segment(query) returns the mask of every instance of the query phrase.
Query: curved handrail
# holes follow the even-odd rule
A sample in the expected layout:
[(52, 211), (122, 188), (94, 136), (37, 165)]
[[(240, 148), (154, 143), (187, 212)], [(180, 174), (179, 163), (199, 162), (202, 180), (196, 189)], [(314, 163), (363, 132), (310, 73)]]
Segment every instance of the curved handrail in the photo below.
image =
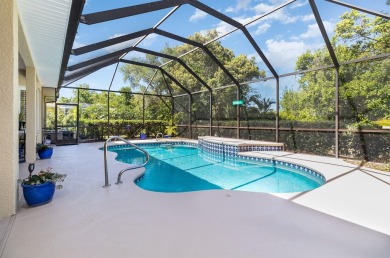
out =
[(160, 134), (162, 139), (164, 138), (162, 133), (160, 132), (161, 133), (157, 133), (156, 136), (156, 141), (158, 141), (158, 139), (157, 139)]
[(108, 142), (109, 142), (116, 139), (124, 142), (139, 150), (145, 154), (146, 158), (145, 162), (142, 164), (137, 166), (124, 169), (119, 172), (116, 184), (122, 183), (122, 181), (120, 179), (122, 174), (126, 171), (138, 168), (143, 167), (147, 164), (150, 158), (149, 153), (145, 150), (137, 146), (129, 141), (118, 136), (113, 136), (106, 140), (106, 141), (104, 145), (104, 155), (105, 175), (105, 185), (102, 187), (106, 187), (110, 186), (108, 178), (108, 173), (107, 154), (107, 146)]

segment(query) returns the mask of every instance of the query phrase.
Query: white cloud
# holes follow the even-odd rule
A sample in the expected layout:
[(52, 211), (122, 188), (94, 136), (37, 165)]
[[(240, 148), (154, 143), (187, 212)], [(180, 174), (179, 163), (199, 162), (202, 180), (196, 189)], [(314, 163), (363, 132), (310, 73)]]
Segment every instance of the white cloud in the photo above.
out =
[(308, 3), (308, 1), (306, 0), (302, 0), (304, 1), (298, 1), (291, 4), (290, 8), (293, 9), (302, 7), (307, 5)]
[(77, 41), (77, 36), (75, 41), (74, 41), (72, 49), (74, 49), (82, 47), (86, 45), (86, 44), (81, 43)]
[[(250, 17), (246, 17), (242, 16), (240, 17), (233, 17), (233, 19), (241, 23), (241, 24), (245, 24), (251, 21), (257, 17), (258, 16)], [(252, 25), (253, 27), (253, 24), (248, 25), (250, 26)]]
[(264, 33), (272, 26), (268, 23), (264, 23), (264, 24), (259, 25), (254, 33), (255, 35), (259, 35)]
[[(221, 35), (231, 31), (236, 28), (231, 25), (221, 21), (217, 24), (216, 28), (215, 28), (219, 35)], [(226, 38), (225, 36), (224, 40)]]
[(286, 0), (270, 0), (268, 1), (275, 5), (279, 5), (286, 2)]
[[(296, 22), (299, 18), (299, 16), (291, 16), (287, 13), (286, 13), (284, 8), (282, 8), (277, 11), (262, 18), (262, 21), (269, 20), (275, 20), (279, 21), (284, 24)], [(260, 3), (254, 7), (256, 14), (261, 15), (259, 14), (264, 14), (274, 9), (278, 6), (274, 5), (269, 5), (262, 3)]]
[[(317, 23), (312, 24), (308, 25), (307, 31), (301, 34), (299, 37), (304, 39), (313, 38), (319, 37), (322, 36), (318, 26)], [(327, 21), (323, 21), (324, 26), (327, 32), (328, 31), (333, 31), (335, 24), (331, 22)]]
[(263, 62), (259, 55), (256, 53), (251, 53), (253, 54), (249, 54), (247, 55), (248, 59), (254, 58), (256, 63), (260, 63)]
[(266, 41), (267, 48), (265, 52), (266, 55), (273, 66), (282, 68), (287, 71), (291, 71), (294, 69), (297, 58), (299, 56), (305, 52), (310, 49), (310, 46), (305, 44), (303, 41), (289, 41), (281, 40), (279, 41), (271, 39)]
[(265, 3), (261, 3), (257, 5), (254, 8), (254, 9), (257, 14), (261, 14), (266, 13), (274, 9), (276, 7), (272, 5), (263, 4)]
[(231, 6), (229, 7), (224, 11), (229, 12), (235, 13), (243, 10), (247, 10), (249, 6), (249, 4), (253, 1), (251, 0), (237, 0), (236, 6), (234, 7)]
[(149, 34), (140, 44), (140, 46), (145, 47), (149, 47), (154, 44), (155, 41), (156, 43), (157, 37), (158, 39), (157, 34)]
[(315, 18), (313, 14), (307, 14), (309, 15), (305, 15), (301, 17), (301, 20), (304, 21), (311, 21), (315, 20)]
[(301, 34), (300, 37), (301, 38), (305, 39), (310, 38), (315, 38), (322, 35), (319, 29), (317, 24), (311, 24), (309, 25), (308, 26), (307, 31)]
[(208, 14), (198, 9), (196, 9), (193, 14), (189, 19), (190, 22), (194, 22), (201, 19), (205, 18), (207, 15)]

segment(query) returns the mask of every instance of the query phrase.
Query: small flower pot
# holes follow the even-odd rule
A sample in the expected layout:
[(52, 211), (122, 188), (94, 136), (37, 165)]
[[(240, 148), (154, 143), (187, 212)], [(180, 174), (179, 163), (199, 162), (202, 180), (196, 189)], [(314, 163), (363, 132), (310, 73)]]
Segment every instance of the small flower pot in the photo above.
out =
[(23, 184), (21, 185), (23, 189), (23, 194), (27, 204), (33, 207), (38, 206), (49, 203), (52, 199), (56, 188), (55, 183), (51, 182), (47, 182), (39, 185), (27, 185)]
[(53, 149), (51, 147), (50, 149), (38, 150), (38, 155), (40, 159), (50, 159), (53, 153)]
[(147, 137), (147, 135), (145, 134), (140, 134), (140, 139), (146, 139)]

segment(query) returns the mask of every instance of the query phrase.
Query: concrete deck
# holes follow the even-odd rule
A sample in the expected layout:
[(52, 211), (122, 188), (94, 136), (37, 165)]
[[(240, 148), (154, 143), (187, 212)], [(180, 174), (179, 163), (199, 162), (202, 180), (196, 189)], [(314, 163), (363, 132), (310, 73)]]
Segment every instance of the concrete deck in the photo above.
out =
[[(133, 181), (144, 169), (124, 173), (123, 178), (123, 185), (114, 185), (118, 171), (128, 165), (115, 161), (115, 153), (109, 153), (110, 179), (111, 187), (104, 189), (103, 152), (98, 149), (103, 143), (92, 143), (75, 146), (56, 147), (51, 160), (37, 160), (36, 171), (42, 168), (53, 167), (53, 171), (68, 174), (62, 190), (56, 192), (52, 203), (31, 209), (22, 203), (19, 213), (14, 217), (1, 220), (0, 226), (7, 229), (5, 246), (1, 258), (40, 257), (212, 257), (388, 257), (390, 250), (390, 207), (388, 203), (390, 195), (389, 174), (361, 169), (337, 159), (281, 152), (277, 153), (254, 153), (246, 155), (271, 156), (280, 159), (299, 161), (323, 173), (329, 180), (325, 185), (310, 192), (275, 196), (270, 194), (222, 190), (203, 191), (184, 193), (160, 193), (146, 191), (137, 187)], [(21, 164), (22, 178), (27, 174), (26, 164)]]

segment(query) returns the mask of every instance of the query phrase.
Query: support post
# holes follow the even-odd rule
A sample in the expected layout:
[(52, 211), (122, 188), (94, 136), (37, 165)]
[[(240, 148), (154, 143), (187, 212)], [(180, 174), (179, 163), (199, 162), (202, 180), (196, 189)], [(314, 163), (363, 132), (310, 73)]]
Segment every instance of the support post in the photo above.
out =
[(336, 67), (335, 70), (335, 157), (338, 158), (339, 158), (339, 111), (340, 113), (339, 106), (339, 67)]
[(279, 129), (280, 125), (279, 116), (279, 102), (280, 104), (279, 98), (280, 98), (279, 94), (280, 88), (279, 81), (279, 77), (277, 77), (276, 80), (276, 112), (275, 116), (276, 120), (275, 122), (276, 122), (275, 126), (276, 130), (275, 141), (278, 142), (279, 142)]
[(145, 94), (143, 94), (142, 101), (143, 108), (142, 109), (142, 116), (143, 126), (143, 130), (145, 127)]
[(192, 95), (189, 94), (188, 97), (189, 95), (189, 136), (191, 140), (192, 138)]
[(37, 100), (36, 93), (37, 89), (36, 84), (37, 77), (36, 75), (36, 71), (34, 67), (27, 67), (26, 70), (26, 162), (36, 162), (36, 146), (37, 142), (36, 141), (37, 137), (36, 132), (36, 119), (37, 107), (36, 98)]
[(208, 92), (210, 93), (209, 100), (209, 115), (210, 113), (209, 121), (210, 125), (209, 130), (209, 135), (212, 136), (212, 131), (213, 117), (212, 119), (213, 115), (212, 109), (213, 105), (213, 92), (211, 91)]
[(110, 124), (110, 95), (111, 89), (113, 82), (114, 79), (119, 65), (119, 61), (116, 66), (115, 70), (112, 77), (108, 91), (108, 96), (107, 101), (108, 105), (107, 109), (108, 107), (108, 122), (107, 135), (109, 139), (110, 137), (110, 127), (111, 129)]
[(107, 121), (108, 119), (107, 128), (107, 136), (109, 140), (110, 136), (110, 91), (108, 91), (107, 94), (108, 95), (107, 98), (107, 106), (108, 112)]
[(77, 101), (77, 115), (76, 119), (77, 124), (75, 125), (77, 125), (77, 129), (76, 134), (77, 144), (79, 144), (80, 134), (80, 122), (79, 124), (80, 116), (80, 89), (78, 89), (77, 92), (77, 97), (78, 95), (77, 99), (78, 103)]
[[(236, 138), (239, 139), (240, 137), (240, 105), (238, 105), (236, 106), (237, 118), (237, 129)], [(240, 92), (240, 88), (241, 87), (237, 86), (237, 90), (236, 95), (237, 100), (240, 100), (241, 95)]]
[(171, 126), (174, 126), (174, 122), (175, 108), (174, 102), (174, 98), (172, 95), (171, 100)]

